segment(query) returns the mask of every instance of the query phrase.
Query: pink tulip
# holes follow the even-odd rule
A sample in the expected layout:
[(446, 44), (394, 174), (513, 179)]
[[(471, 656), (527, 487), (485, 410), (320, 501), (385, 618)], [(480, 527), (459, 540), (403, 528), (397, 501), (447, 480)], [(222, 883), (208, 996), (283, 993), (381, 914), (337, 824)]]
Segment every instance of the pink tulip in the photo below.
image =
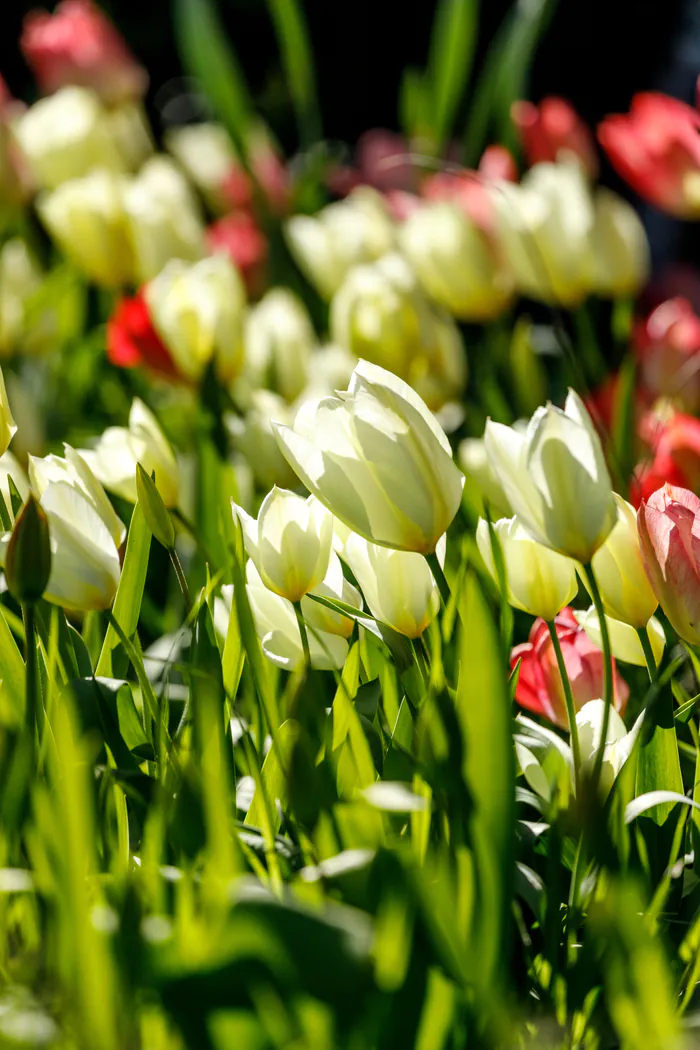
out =
[(525, 154), (530, 165), (542, 162), (555, 162), (563, 151), (575, 155), (591, 178), (596, 178), (598, 169), (598, 160), (591, 132), (570, 104), (565, 99), (549, 96), (538, 105), (525, 101), (514, 102), (511, 111), (511, 117), (519, 132)]
[(696, 412), (700, 407), (700, 320), (689, 301), (681, 296), (660, 303), (635, 329), (635, 341), (643, 385), (655, 396), (672, 397), (689, 412)]
[(44, 93), (51, 93), (66, 85), (78, 85), (92, 88), (109, 104), (137, 98), (144, 94), (147, 86), (147, 73), (137, 62), (114, 25), (91, 0), (63, 0), (52, 14), (40, 10), (32, 12), (25, 18), (20, 46)]
[(638, 531), (644, 566), (653, 589), (668, 619), (680, 638), (695, 645), (700, 644), (700, 498), (687, 489), (671, 485), (667, 483), (647, 500), (642, 502), (638, 512)]
[[(522, 707), (543, 717), (563, 728), (568, 726), (562, 678), (559, 673), (556, 656), (545, 620), (537, 619), (531, 629), (528, 642), (514, 647), (511, 653), (510, 664), (513, 669), (520, 659), (520, 669), (515, 695), (516, 702)], [(591, 641), (577, 622), (571, 609), (567, 607), (556, 617), (555, 626), (577, 710), (591, 700), (603, 698), (604, 690), (604, 659), (602, 651)], [(614, 702), (618, 711), (623, 712), (630, 692), (628, 686), (614, 668)]]

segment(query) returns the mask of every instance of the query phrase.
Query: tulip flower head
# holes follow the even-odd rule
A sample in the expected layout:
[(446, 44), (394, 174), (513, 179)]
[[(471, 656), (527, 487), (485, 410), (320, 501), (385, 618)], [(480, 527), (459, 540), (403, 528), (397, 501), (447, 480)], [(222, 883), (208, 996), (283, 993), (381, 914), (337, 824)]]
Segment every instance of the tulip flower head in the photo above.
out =
[(233, 512), (241, 523), (246, 549), (265, 585), (271, 590), (292, 602), (297, 602), (322, 582), (328, 570), (333, 532), (332, 518), (324, 506), (312, 496), (305, 500), (293, 492), (275, 487), (263, 500), (257, 521), (234, 503)]
[(304, 484), (347, 526), (378, 545), (426, 554), (434, 552), (440, 537), (446, 532), (460, 505), (464, 476), (454, 463), (448, 439), (426, 405), (409, 385), (383, 369), (362, 360), (353, 372), (348, 391), (302, 405), (292, 427), (273, 424), (281, 450)]
[(644, 568), (637, 528), (637, 515), (634, 508), (616, 493), (617, 520), (606, 540), (593, 557), (592, 566), (598, 585), (606, 614), (635, 628), (645, 627), (657, 608), (658, 602)]
[(107, 357), (115, 366), (128, 368), (143, 366), (155, 373), (171, 378), (178, 376), (177, 368), (169, 352), (153, 325), (142, 288), (135, 296), (122, 298), (117, 304), (115, 309), (107, 324)]
[(249, 311), (245, 331), (245, 375), (252, 386), (275, 390), (288, 401), (293, 401), (304, 389), (308, 377), (311, 354), (316, 344), (316, 337), (308, 312), (300, 299), (287, 288), (275, 288), (268, 292), (259, 303)]
[(650, 247), (644, 227), (635, 209), (620, 196), (605, 188), (598, 188), (594, 198), (594, 221), (592, 233), (592, 249), (594, 257), (594, 289), (600, 296), (611, 298), (636, 296), (648, 281), (650, 269)]
[[(515, 518), (498, 520), (493, 526), (496, 542), (500, 544), (504, 563), (508, 600), (510, 604), (532, 615), (550, 621), (574, 598), (578, 589), (575, 562), (534, 540)], [(498, 583), (498, 577), (495, 565), (488, 522), (482, 518), (478, 523), (476, 535), (479, 551), (492, 578)]]
[(689, 490), (667, 484), (640, 505), (637, 521), (643, 563), (651, 585), (669, 621), (681, 639), (693, 645), (700, 645), (700, 511), (700, 499)]
[(520, 135), (528, 163), (532, 165), (543, 162), (556, 162), (562, 153), (568, 157), (575, 156), (590, 179), (596, 179), (598, 170), (598, 161), (595, 145), (590, 130), (567, 101), (555, 96), (549, 96), (536, 105), (528, 101), (516, 101), (511, 108), (511, 117)]
[[(562, 728), (568, 727), (563, 683), (559, 672), (553, 644), (545, 621), (539, 618), (532, 626), (528, 642), (514, 647), (511, 653), (510, 664), (513, 669), (520, 660), (520, 667), (515, 699), (519, 705), (546, 718)], [(600, 698), (604, 689), (604, 657), (601, 649), (592, 642), (577, 622), (573, 610), (567, 607), (556, 617), (555, 626), (572, 690), (576, 710), (591, 700)], [(614, 701), (617, 711), (623, 712), (630, 692), (624, 679), (614, 670)]]
[(552, 549), (587, 564), (609, 534), (617, 518), (617, 510), (599, 437), (583, 403), (574, 391), (570, 389), (564, 411), (550, 404), (535, 411), (524, 435), (511, 427), (489, 421), (485, 433), (486, 448), (492, 465), (517, 518), (532, 537)]
[(700, 320), (688, 299), (677, 297), (663, 302), (652, 311), (647, 318), (638, 324), (635, 331), (635, 345), (643, 385), (653, 396), (673, 398), (682, 410), (693, 413), (700, 409)]
[[(605, 617), (612, 654), (617, 661), (647, 668), (647, 660), (643, 647), (636, 629), (629, 624), (606, 615)], [(602, 638), (599, 617), (593, 605), (587, 610), (576, 610), (574, 614), (578, 623), (597, 647), (602, 648)], [(665, 646), (665, 635), (662, 625), (656, 617), (652, 615), (645, 627), (655, 662), (658, 666), (662, 658)]]

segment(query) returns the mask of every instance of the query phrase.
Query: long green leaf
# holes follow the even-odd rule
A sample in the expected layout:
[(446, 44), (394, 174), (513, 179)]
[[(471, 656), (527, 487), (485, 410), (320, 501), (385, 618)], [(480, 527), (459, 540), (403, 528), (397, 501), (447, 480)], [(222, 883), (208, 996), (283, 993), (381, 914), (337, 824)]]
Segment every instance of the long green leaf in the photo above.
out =
[[(150, 550), (151, 535), (140, 507), (137, 502), (134, 509), (129, 529), (125, 556), (119, 585), (112, 612), (127, 638), (131, 638), (136, 630), (140, 614)], [(120, 640), (115, 628), (110, 624), (106, 633), (95, 674), (106, 677), (122, 677), (128, 664), (126, 654), (117, 652)]]
[(431, 100), (431, 130), (435, 137), (435, 145), (438, 150), (448, 140), (470, 74), (477, 38), (478, 3), (474, 0), (441, 0), (434, 20), (427, 74)]
[(296, 110), (301, 144), (307, 148), (317, 142), (321, 135), (321, 126), (318, 105), (318, 95), (315, 81), (313, 52), (309, 40), (307, 27), (302, 9), (296, 0), (267, 0), (268, 5), (275, 27), (290, 94)]
[(24, 664), (17, 645), (2, 611), (0, 611), (0, 724), (7, 726), (21, 725), (24, 715), (24, 705), (25, 672)]

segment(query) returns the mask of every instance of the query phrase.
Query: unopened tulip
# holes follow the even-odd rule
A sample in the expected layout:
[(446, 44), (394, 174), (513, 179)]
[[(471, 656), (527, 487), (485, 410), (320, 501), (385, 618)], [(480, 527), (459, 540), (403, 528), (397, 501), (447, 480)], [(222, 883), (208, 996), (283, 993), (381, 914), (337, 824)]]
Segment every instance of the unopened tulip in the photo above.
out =
[(30, 12), (25, 19), (19, 45), (43, 92), (49, 95), (65, 85), (81, 85), (94, 89), (109, 104), (144, 95), (148, 80), (145, 70), (137, 63), (118, 31), (100, 9), (89, 0), (62, 0), (51, 14), (41, 10)]
[[(498, 520), (493, 526), (496, 543), (500, 544), (504, 564), (508, 603), (534, 616), (550, 621), (573, 599), (578, 589), (575, 562), (532, 539), (516, 518)], [(483, 517), (478, 523), (476, 535), (479, 551), (493, 580), (498, 584), (498, 577), (488, 523)]]
[(432, 298), (460, 320), (484, 322), (498, 316), (506, 309), (512, 293), (512, 281), (497, 260), (494, 247), (484, 234), (456, 204), (445, 201), (425, 204), (415, 210), (401, 227), (399, 235), (401, 247), (412, 265), (423, 287)]
[(298, 412), (293, 427), (274, 425), (281, 450), (305, 485), (344, 523), (370, 541), (385, 546), (427, 554), (434, 552), (437, 542), (450, 525), (460, 505), (464, 476), (453, 461), (450, 445), (438, 422), (417, 394), (396, 376), (363, 360), (354, 371), (348, 390), (339, 395), (305, 403)]
[(133, 282), (135, 265), (126, 216), (123, 205), (124, 177), (105, 170), (96, 170), (80, 178), (68, 180), (51, 192), (40, 196), (37, 202), (39, 214), (48, 231), (63, 251), (87, 277), (103, 287), (116, 288)]
[(658, 602), (644, 568), (637, 527), (637, 514), (632, 506), (616, 494), (617, 519), (605, 542), (598, 550), (592, 560), (592, 566), (598, 585), (606, 614), (635, 628), (645, 627), (657, 607)]
[(311, 355), (317, 340), (308, 312), (302, 301), (287, 288), (273, 288), (249, 312), (245, 329), (245, 376), (254, 388), (263, 387), (276, 391), (289, 402), (293, 401), (307, 385)]
[(687, 299), (677, 297), (664, 301), (636, 326), (634, 343), (643, 385), (653, 396), (672, 398), (685, 412), (696, 413), (700, 407), (700, 319)]
[[(606, 615), (605, 619), (613, 657), (621, 663), (627, 663), (647, 668), (647, 659), (637, 630), (629, 624)], [(582, 611), (576, 610), (574, 614), (578, 623), (597, 647), (602, 648), (602, 638), (599, 617), (593, 605), (588, 610)], [(652, 616), (645, 627), (656, 665), (660, 663), (665, 647), (665, 637), (662, 625), (656, 617)]]
[(234, 513), (241, 522), (246, 549), (266, 586), (291, 602), (297, 602), (322, 582), (328, 570), (333, 532), (332, 519), (325, 508), (312, 496), (306, 500), (290, 491), (274, 487), (263, 501), (256, 521), (241, 508), (234, 505)]
[(96, 95), (86, 88), (76, 87), (65, 87), (52, 96), (39, 100), (14, 124), (14, 132), (35, 182), (42, 188), (53, 189), (67, 180), (78, 178), (97, 168), (119, 173), (126, 170), (125, 162), (111, 134), (105, 112)]
[(556, 551), (587, 564), (610, 533), (617, 519), (617, 510), (599, 437), (582, 401), (574, 391), (570, 389), (564, 411), (550, 404), (536, 410), (524, 435), (513, 428), (489, 421), (485, 433), (486, 449), (493, 467), (517, 518), (535, 539)]
[(172, 259), (161, 272), (145, 289), (145, 298), (153, 324), (172, 357), (181, 375), (194, 382), (200, 379), (210, 362), (214, 361), (219, 379), (228, 383), (237, 377), (243, 367), (244, 353), (244, 321), (245, 295), (239, 276), (230, 261), (224, 255), (215, 255), (190, 265), (179, 259)]
[(171, 259), (194, 261), (205, 255), (204, 229), (199, 206), (183, 175), (167, 157), (157, 156), (147, 161), (138, 175), (127, 181), (124, 193), (124, 205), (127, 215), (138, 281), (146, 282), (157, 276)]
[(81, 455), (98, 479), (107, 490), (132, 503), (136, 502), (136, 468), (139, 463), (148, 475), (155, 473), (155, 484), (166, 507), (174, 507), (178, 505), (180, 481), (178, 465), (171, 447), (155, 417), (140, 399), (134, 398), (129, 415), (128, 427), (110, 427), (105, 430), (93, 450), (80, 450)]
[(286, 234), (296, 260), (306, 275), (325, 298), (330, 299), (354, 266), (378, 259), (392, 249), (394, 241), (394, 231), (390, 216), (380, 195), (366, 186), (354, 191), (344, 200), (330, 204), (315, 216), (295, 216), (286, 223)]
[(13, 437), (17, 430), (10, 406), (2, 370), (0, 370), (0, 455), (6, 452)]
[(598, 138), (612, 165), (636, 192), (656, 206), (678, 218), (693, 219), (700, 217), (700, 116), (695, 108), (661, 93), (648, 92), (634, 95), (629, 113), (606, 118), (598, 127)]
[[(539, 618), (532, 626), (528, 642), (517, 646), (511, 651), (510, 664), (512, 669), (521, 661), (514, 700), (522, 707), (543, 716), (563, 728), (568, 727), (563, 683), (559, 673), (556, 655), (547, 624)], [(573, 610), (566, 608), (556, 618), (555, 627), (572, 690), (574, 706), (578, 710), (589, 701), (600, 698), (604, 691), (605, 661), (601, 649), (592, 642), (576, 621)], [(617, 711), (623, 711), (630, 692), (624, 680), (613, 667), (614, 701)]]
[[(352, 570), (372, 614), (380, 621), (406, 637), (417, 638), (424, 632), (440, 609), (440, 594), (432, 573), (425, 559), (411, 551), (393, 550), (371, 543), (356, 533), (350, 533), (344, 544), (343, 557)], [(444, 559), (444, 544), (441, 544), (441, 554)]]
[(6, 241), (0, 248), (0, 357), (8, 357), (22, 347), (26, 329), (26, 310), (28, 302), (41, 285), (41, 272), (25, 241), (20, 238), (13, 238)]
[(523, 294), (542, 302), (575, 307), (590, 293), (594, 283), (595, 264), (592, 246), (594, 212), (590, 189), (582, 171), (577, 164), (549, 164), (541, 163), (529, 170), (519, 185), (506, 182), (493, 182), (487, 187), (496, 217), (497, 234), (501, 250), (518, 290)]
[(29, 456), (29, 477), (32, 489), (41, 500), (51, 484), (66, 484), (86, 501), (100, 518), (117, 548), (124, 542), (126, 530), (111, 504), (101, 484), (82, 455), (69, 446), (65, 444), (65, 458), (51, 455), (42, 458)]
[(635, 209), (622, 198), (608, 189), (599, 188), (594, 199), (594, 222), (592, 234), (592, 248), (594, 256), (594, 290), (602, 297), (610, 298), (635, 296), (640, 292), (648, 280), (650, 269), (650, 247), (644, 227)]
[(638, 511), (637, 523), (644, 566), (655, 594), (674, 629), (681, 639), (694, 645), (700, 644), (700, 555), (697, 536), (700, 532), (700, 499), (687, 489), (672, 486), (667, 484), (642, 503)]
[(527, 101), (516, 101), (511, 108), (511, 117), (519, 132), (528, 162), (531, 166), (542, 162), (556, 162), (562, 155), (566, 158), (575, 157), (588, 176), (593, 179), (597, 178), (598, 164), (594, 140), (588, 128), (568, 102), (555, 96), (545, 98), (537, 105)]

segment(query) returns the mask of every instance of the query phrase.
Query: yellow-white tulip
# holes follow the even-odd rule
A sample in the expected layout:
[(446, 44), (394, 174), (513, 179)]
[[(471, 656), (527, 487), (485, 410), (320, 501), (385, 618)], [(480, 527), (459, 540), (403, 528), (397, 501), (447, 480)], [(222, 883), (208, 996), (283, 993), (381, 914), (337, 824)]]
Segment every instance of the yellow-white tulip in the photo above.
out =
[[(621, 662), (646, 667), (646, 658), (637, 631), (629, 624), (605, 615), (613, 657)], [(592, 605), (588, 610), (574, 612), (577, 621), (594, 644), (602, 649), (602, 639), (599, 619), (595, 609)], [(660, 662), (665, 646), (665, 637), (662, 625), (653, 615), (645, 626), (656, 664)]]
[(594, 288), (599, 295), (612, 298), (635, 296), (646, 284), (650, 269), (650, 248), (644, 227), (635, 209), (626, 201), (609, 189), (599, 188), (596, 193), (593, 233), (593, 247), (595, 268)]
[(137, 502), (136, 467), (139, 462), (148, 475), (155, 473), (155, 483), (166, 507), (176, 507), (179, 500), (180, 479), (177, 461), (170, 445), (153, 414), (140, 399), (135, 398), (130, 409), (128, 427), (110, 427), (105, 430), (94, 449), (80, 449), (80, 454), (90, 467), (95, 476), (107, 490), (132, 503)]
[(460, 505), (464, 476), (454, 463), (449, 442), (434, 416), (413, 389), (393, 374), (362, 360), (354, 372), (347, 392), (304, 404), (297, 414), (293, 428), (273, 423), (282, 451), (304, 484), (345, 524), (370, 541), (384, 546), (426, 554), (434, 552), (438, 541), (450, 525)]
[(313, 217), (301, 215), (289, 219), (286, 225), (286, 235), (293, 253), (300, 267), (322, 296), (329, 300), (340, 286), (348, 272), (356, 265), (377, 259), (392, 249), (394, 242), (394, 227), (382, 198), (377, 192), (366, 186), (354, 191), (344, 200), (330, 204)]
[[(305, 621), (311, 632), (317, 631), (349, 638), (354, 628), (354, 620), (314, 600), (308, 594), (301, 600), (301, 610)], [(313, 593), (331, 599), (342, 602), (358, 610), (362, 610), (362, 598), (357, 588), (344, 577), (341, 564), (337, 554), (331, 550), (328, 568), (324, 579), (313, 588)]]
[(171, 259), (194, 261), (202, 258), (205, 254), (204, 231), (201, 213), (194, 195), (182, 173), (167, 157), (157, 156), (147, 161), (138, 175), (128, 180), (125, 187), (124, 202), (135, 260), (137, 280), (141, 282), (149, 281), (156, 276)]
[(423, 287), (432, 298), (461, 320), (483, 322), (498, 316), (504, 311), (512, 295), (512, 280), (498, 261), (493, 247), (486, 237), (459, 207), (450, 202), (432, 202), (417, 208), (402, 225), (399, 236), (402, 249), (411, 263)]
[(68, 180), (49, 193), (42, 194), (37, 201), (37, 209), (46, 228), (65, 254), (94, 282), (104, 287), (119, 287), (134, 281), (134, 259), (123, 202), (126, 177), (104, 170), (95, 170), (79, 178)]
[(111, 504), (101, 484), (82, 455), (69, 446), (64, 445), (65, 459), (52, 454), (42, 458), (29, 456), (29, 477), (31, 486), (40, 501), (51, 484), (65, 484), (77, 492), (99, 517), (107, 530), (115, 546), (120, 547), (126, 537), (126, 530)]
[(0, 454), (4, 453), (7, 449), (17, 429), (10, 406), (2, 370), (0, 368)]
[(239, 163), (229, 135), (223, 126), (206, 122), (173, 128), (165, 134), (165, 144), (196, 187), (200, 190), (212, 210), (220, 210), (223, 204), (221, 188), (234, 167)]
[(194, 381), (200, 379), (211, 359), (215, 360), (218, 377), (225, 382), (231, 382), (242, 370), (244, 358), (244, 324), (245, 294), (238, 272), (226, 256), (218, 254), (190, 264), (174, 258), (146, 288), (145, 296), (154, 325), (175, 360), (179, 372)]
[(52, 189), (65, 181), (83, 176), (95, 167), (118, 172), (126, 170), (125, 162), (111, 133), (106, 113), (97, 96), (86, 87), (68, 86), (35, 103), (15, 124), (14, 133), (35, 182), (41, 188)]
[(316, 336), (306, 307), (294, 293), (285, 288), (273, 288), (249, 312), (245, 329), (245, 376), (254, 388), (265, 387), (278, 393), (290, 403), (302, 392), (308, 381), (311, 355), (316, 345)]
[[(432, 573), (426, 561), (421, 555), (408, 551), (388, 549), (369, 542), (357, 533), (351, 533), (344, 544), (343, 557), (351, 569), (361, 589), (372, 615), (405, 637), (416, 638), (422, 634), (440, 609), (440, 594)], [(444, 541), (440, 546), (440, 554), (444, 560)]]
[(571, 308), (578, 304), (590, 293), (594, 283), (594, 260), (592, 247), (593, 207), (589, 185), (580, 165), (541, 163), (533, 166), (526, 174), (520, 184), (497, 181), (490, 182), (488, 189), (497, 219), (497, 236), (507, 265), (514, 278), (517, 290), (530, 297), (548, 303), (560, 303)]
[(268, 489), (275, 485), (282, 487), (293, 487), (296, 483), (296, 475), (279, 448), (272, 426), (272, 419), (290, 424), (294, 417), (294, 411), (284, 399), (274, 392), (263, 389), (251, 391), (245, 415), (227, 418), (227, 426), (232, 436), (235, 447), (244, 456), (261, 488)]
[(26, 242), (20, 238), (12, 238), (4, 243), (0, 249), (0, 356), (6, 357), (17, 351), (23, 344), (25, 333), (26, 305), (28, 301), (41, 285), (41, 273), (27, 246)]
[(535, 539), (561, 553), (587, 564), (606, 540), (617, 519), (617, 509), (600, 441), (584, 404), (575, 392), (570, 389), (564, 411), (550, 404), (535, 411), (524, 436), (513, 428), (488, 420), (485, 433), (487, 453), (516, 516)]
[(482, 502), (488, 505), (491, 517), (498, 516), (508, 517), (512, 515), (512, 510), (499, 479), (491, 464), (486, 451), (484, 438), (466, 438), (460, 444), (457, 451), (457, 459), (467, 478), (474, 483)]
[[(599, 789), (603, 795), (607, 796), (615, 780), (630, 754), (641, 725), (639, 720), (629, 733), (621, 717), (613, 705), (608, 712), (608, 722), (602, 761)], [(593, 771), (601, 744), (606, 705), (601, 698), (590, 701), (581, 708), (576, 716), (581, 757), (583, 768)]]
[(267, 587), (292, 602), (297, 602), (322, 582), (328, 570), (333, 532), (332, 518), (324, 506), (312, 496), (305, 499), (290, 491), (274, 487), (261, 504), (257, 521), (234, 503), (233, 509), (241, 523), (247, 552)]
[[(508, 603), (532, 615), (550, 621), (567, 605), (577, 593), (578, 585), (575, 562), (534, 540), (519, 523), (517, 518), (498, 520), (493, 526), (496, 539), (501, 548), (505, 571)], [(483, 518), (478, 521), (476, 536), (479, 551), (490, 574), (497, 584), (498, 578), (493, 553), (488, 522)]]
[(0, 496), (4, 501), (10, 516), (14, 517), (11, 512), (12, 504), (9, 481), (11, 477), (23, 501), (31, 490), (29, 480), (23, 468), (13, 453), (9, 449), (0, 456)]
[(637, 529), (637, 515), (635, 509), (615, 493), (617, 512), (615, 525), (606, 540), (593, 557), (592, 565), (600, 591), (606, 614), (639, 629), (646, 625), (658, 606), (658, 601), (651, 586), (643, 564)]

